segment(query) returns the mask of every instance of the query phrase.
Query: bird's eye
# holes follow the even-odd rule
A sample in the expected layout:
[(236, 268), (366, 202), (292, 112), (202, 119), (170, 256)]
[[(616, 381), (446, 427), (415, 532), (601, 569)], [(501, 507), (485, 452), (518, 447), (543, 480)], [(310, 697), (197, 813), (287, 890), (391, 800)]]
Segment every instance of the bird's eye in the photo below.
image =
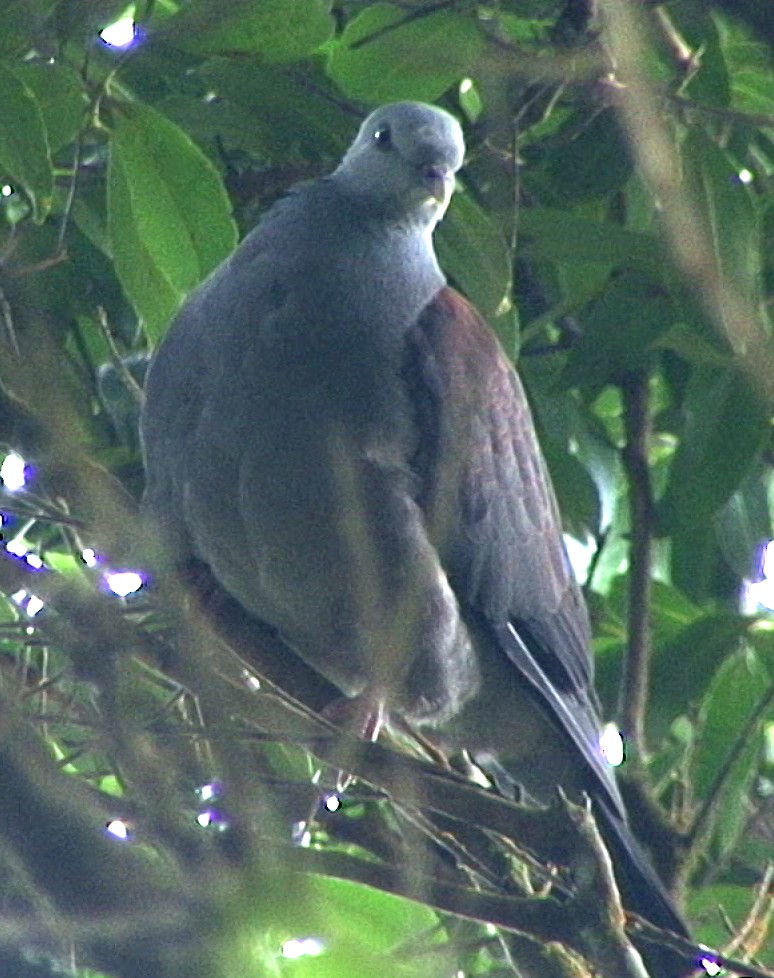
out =
[(391, 145), (391, 132), (389, 126), (384, 125), (376, 129), (373, 134), (373, 138), (378, 147), (382, 149), (388, 149)]

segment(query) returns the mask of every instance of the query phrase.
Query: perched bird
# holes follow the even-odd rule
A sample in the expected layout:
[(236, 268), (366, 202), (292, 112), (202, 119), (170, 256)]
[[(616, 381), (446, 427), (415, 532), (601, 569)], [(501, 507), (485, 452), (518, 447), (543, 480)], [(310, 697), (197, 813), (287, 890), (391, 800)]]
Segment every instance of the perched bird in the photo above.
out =
[[(503, 772), (539, 801), (553, 801), (558, 785), (573, 798), (587, 792), (610, 850), (626, 906), (659, 925), (684, 934), (684, 926), (631, 832), (615, 779), (599, 748), (600, 721), (594, 696), (587, 613), (563, 546), (556, 503), (521, 383), (489, 327), (466, 299), (447, 285), (434, 253), (432, 231), (445, 212), (465, 153), (461, 127), (449, 113), (423, 104), (406, 102), (382, 107), (368, 117), (337, 169), (330, 176), (297, 187), (273, 206), (233, 254), (189, 297), (158, 350), (148, 376), (142, 427), (147, 483), (144, 505), (172, 559), (205, 561), (220, 584), (253, 616), (275, 629), (288, 647), (359, 705), (364, 733), (393, 718), (424, 728), (446, 745), (466, 748), (483, 767)], [(686, 972), (670, 957), (659, 965), (658, 978), (673, 978)]]

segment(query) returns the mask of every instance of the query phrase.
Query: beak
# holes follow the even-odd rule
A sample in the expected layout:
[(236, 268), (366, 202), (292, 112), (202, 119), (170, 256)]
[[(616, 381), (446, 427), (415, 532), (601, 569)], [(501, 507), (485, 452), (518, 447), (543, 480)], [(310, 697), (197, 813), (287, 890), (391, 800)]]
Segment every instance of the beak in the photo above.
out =
[(428, 164), (422, 167), (422, 178), (431, 196), (445, 209), (451, 198), (455, 184), (455, 178), (453, 172), (443, 167)]

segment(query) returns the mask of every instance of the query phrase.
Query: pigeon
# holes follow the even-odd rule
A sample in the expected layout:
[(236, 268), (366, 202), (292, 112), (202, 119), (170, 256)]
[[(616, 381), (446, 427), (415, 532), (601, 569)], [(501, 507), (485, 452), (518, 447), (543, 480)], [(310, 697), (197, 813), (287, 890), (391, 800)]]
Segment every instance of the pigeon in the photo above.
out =
[[(420, 102), (386, 104), (368, 116), (338, 167), (328, 176), (292, 188), (185, 302), (155, 354), (147, 379), (141, 430), (146, 476), (144, 506), (170, 562), (200, 561), (250, 616), (273, 629), (287, 647), (358, 707), (362, 733), (375, 737), (381, 723), (401, 722), (468, 754), (484, 768), (520, 787), (526, 797), (550, 804), (560, 788), (570, 798), (588, 798), (609, 848), (625, 906), (658, 926), (686, 936), (684, 924), (631, 830), (613, 771), (600, 748), (601, 719), (593, 688), (589, 617), (565, 550), (557, 504), (522, 384), (490, 327), (469, 301), (447, 283), (434, 251), (433, 231), (447, 209), (465, 153), (462, 127), (449, 112)], [(651, 954), (657, 978), (675, 978), (692, 970), (671, 953)]]

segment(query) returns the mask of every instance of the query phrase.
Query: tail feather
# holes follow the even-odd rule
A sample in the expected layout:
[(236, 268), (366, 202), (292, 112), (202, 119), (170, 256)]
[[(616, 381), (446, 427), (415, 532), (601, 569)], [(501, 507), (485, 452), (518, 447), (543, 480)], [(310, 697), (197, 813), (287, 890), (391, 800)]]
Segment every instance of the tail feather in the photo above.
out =
[[(654, 869), (649, 858), (624, 821), (604, 805), (598, 805), (595, 809), (601, 834), (610, 851), (624, 908), (642, 917), (655, 926), (685, 938), (690, 938), (687, 927)], [(652, 978), (685, 978), (696, 970), (697, 962), (686, 955), (642, 940), (638, 946)]]

